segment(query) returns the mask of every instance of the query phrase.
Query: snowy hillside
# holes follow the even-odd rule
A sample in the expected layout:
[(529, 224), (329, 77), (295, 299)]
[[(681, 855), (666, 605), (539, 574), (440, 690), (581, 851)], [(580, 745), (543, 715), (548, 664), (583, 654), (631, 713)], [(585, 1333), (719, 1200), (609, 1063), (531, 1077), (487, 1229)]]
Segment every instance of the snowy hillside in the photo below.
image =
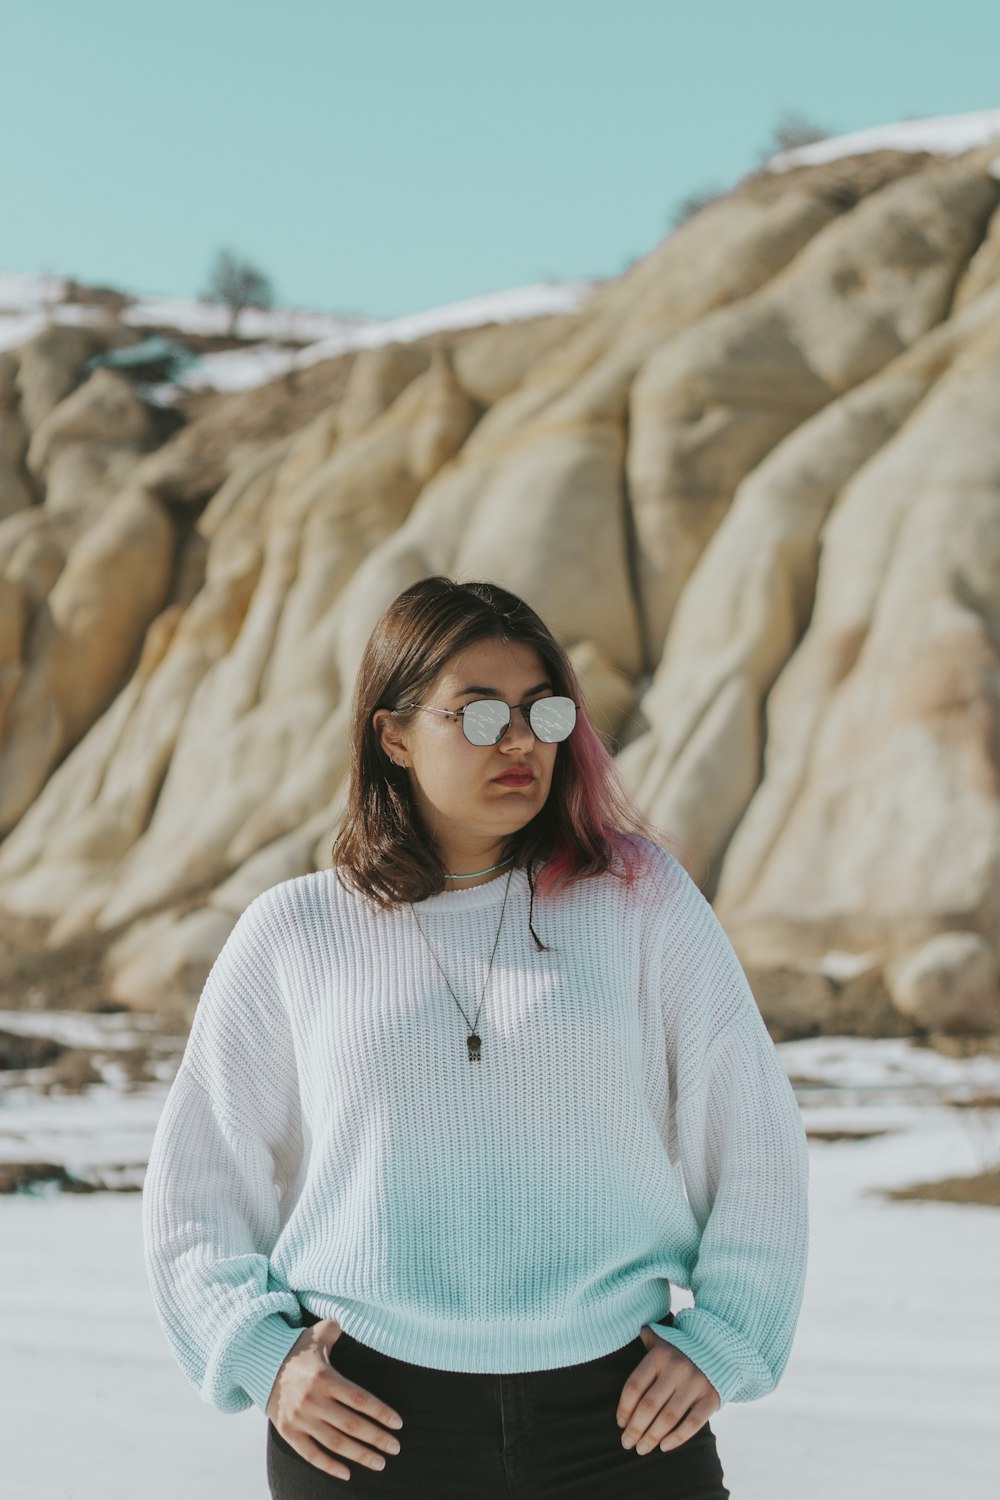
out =
[[(391, 319), (366, 319), (300, 309), (243, 309), (238, 319), (238, 337), (231, 348), (202, 353), (173, 383), (149, 393), (159, 404), (169, 404), (176, 389), (238, 390), (253, 387), (295, 368), (301, 368), (353, 349), (415, 339), (440, 330), (457, 330), (577, 310), (600, 283), (594, 279), (562, 283), (546, 282), (479, 296)], [(34, 337), (50, 323), (100, 327), (115, 324), (176, 334), (183, 345), (185, 335), (223, 339), (230, 321), (227, 307), (198, 301), (126, 294), (129, 304), (119, 309), (75, 300), (68, 294), (71, 284), (58, 277), (0, 272), (0, 350), (13, 348)]]

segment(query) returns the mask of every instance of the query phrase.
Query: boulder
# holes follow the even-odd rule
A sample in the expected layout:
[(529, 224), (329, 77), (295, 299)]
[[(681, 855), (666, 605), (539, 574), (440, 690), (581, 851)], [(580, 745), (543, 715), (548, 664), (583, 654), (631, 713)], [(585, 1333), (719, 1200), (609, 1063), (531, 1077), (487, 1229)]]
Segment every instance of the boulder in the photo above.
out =
[(108, 341), (89, 329), (62, 324), (52, 324), (33, 337), (16, 351), (18, 366), (15, 382), (22, 418), (29, 435), (33, 434), (45, 419), (85, 378), (84, 366), (91, 355), (101, 351)]
[(897, 1011), (928, 1031), (947, 1033), (1000, 1033), (1000, 962), (995, 944), (976, 931), (940, 931), (912, 950), (896, 956), (886, 965), (886, 980)]
[(104, 446), (141, 452), (153, 444), (157, 435), (153, 412), (135, 393), (127, 376), (106, 367), (99, 367), (87, 380), (47, 413), (35, 428), (27, 453), (27, 466), (38, 479), (46, 480), (54, 460), (60, 451), (71, 445)]

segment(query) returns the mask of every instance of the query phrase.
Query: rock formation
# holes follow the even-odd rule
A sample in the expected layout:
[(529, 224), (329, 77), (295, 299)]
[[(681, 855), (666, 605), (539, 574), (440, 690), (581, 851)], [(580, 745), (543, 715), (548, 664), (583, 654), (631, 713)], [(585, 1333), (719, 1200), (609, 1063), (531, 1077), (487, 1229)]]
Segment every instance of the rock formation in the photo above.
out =
[(265, 885), (325, 864), (344, 790), (350, 692), (361, 651), (378, 615), (405, 585), (429, 573), (492, 578), (528, 597), (571, 652), (596, 722), (642, 807), (680, 845), (743, 958), (765, 1015), (783, 1035), (842, 1029), (1000, 1030), (1000, 422), (1000, 188), (993, 150), (943, 159), (887, 153), (753, 178), (700, 211), (576, 313), (392, 344), (330, 360), (327, 399), (263, 390), (203, 400), (183, 427), (167, 436), (123, 373), (86, 367), (108, 330), (52, 329), (0, 358), (0, 913), (47, 920), (49, 947), (103, 933), (107, 994), (118, 1003), (153, 1009), (182, 994), (190, 1005), (237, 914)]

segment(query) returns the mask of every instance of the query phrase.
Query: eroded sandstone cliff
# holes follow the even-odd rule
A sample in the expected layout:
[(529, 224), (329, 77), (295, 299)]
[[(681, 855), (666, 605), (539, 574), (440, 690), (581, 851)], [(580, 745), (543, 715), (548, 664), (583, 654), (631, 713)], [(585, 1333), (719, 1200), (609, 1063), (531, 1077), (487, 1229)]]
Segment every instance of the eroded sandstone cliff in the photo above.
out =
[(48, 948), (105, 935), (103, 982), (111, 999), (145, 1009), (196, 993), (237, 914), (265, 885), (325, 864), (344, 789), (348, 699), (359, 655), (378, 614), (405, 585), (428, 573), (492, 578), (527, 596), (554, 628), (582, 674), (589, 708), (644, 809), (680, 844), (733, 939), (777, 1035), (823, 1030), (1000, 1030), (1000, 200), (995, 149), (944, 159), (887, 153), (752, 179), (697, 214), (579, 311), (342, 355), (300, 381), (204, 400), (169, 434), (122, 372), (85, 367), (109, 333), (55, 327), (0, 359), (0, 911), (46, 921)]

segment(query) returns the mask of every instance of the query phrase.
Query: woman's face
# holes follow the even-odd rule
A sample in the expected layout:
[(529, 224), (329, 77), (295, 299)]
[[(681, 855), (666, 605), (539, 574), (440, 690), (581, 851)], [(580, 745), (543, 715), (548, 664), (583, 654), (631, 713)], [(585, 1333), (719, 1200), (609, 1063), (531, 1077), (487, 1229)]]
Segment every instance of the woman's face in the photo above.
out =
[[(449, 868), (462, 868), (451, 862), (498, 843), (527, 824), (545, 806), (559, 745), (538, 740), (517, 706), (554, 694), (556, 690), (537, 651), (520, 643), (491, 640), (476, 643), (455, 654), (434, 682), (416, 701), (456, 712), (479, 697), (505, 700), (512, 709), (511, 724), (496, 746), (476, 746), (466, 739), (460, 721), (422, 710), (413, 714), (408, 724), (391, 731), (383, 725), (385, 709), (372, 716), (387, 754), (406, 768), (418, 807)], [(534, 776), (523, 785), (505, 784), (495, 779), (514, 765), (530, 768)]]

